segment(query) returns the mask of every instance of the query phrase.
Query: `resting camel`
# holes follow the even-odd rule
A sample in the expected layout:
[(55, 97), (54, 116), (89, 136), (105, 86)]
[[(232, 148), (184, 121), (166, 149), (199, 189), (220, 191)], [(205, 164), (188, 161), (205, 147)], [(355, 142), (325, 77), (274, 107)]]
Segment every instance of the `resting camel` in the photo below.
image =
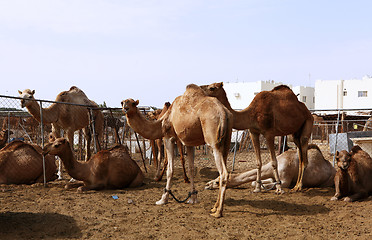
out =
[(330, 200), (338, 200), (342, 198), (347, 202), (351, 202), (365, 198), (372, 194), (372, 159), (369, 154), (364, 151), (358, 146), (354, 146), (349, 153), (345, 150), (343, 150), (340, 152), (336, 151), (336, 158), (338, 169), (335, 176), (334, 181), (336, 190), (335, 194)]
[[(166, 169), (166, 167), (168, 163), (167, 158), (165, 158), (162, 150), (163, 148), (163, 140), (161, 139), (157, 139), (155, 140), (150, 140), (151, 145), (154, 158), (154, 161), (157, 168), (155, 179), (157, 181), (161, 181), (162, 178)], [(179, 154), (180, 154), (180, 159), (183, 169), (184, 182), (186, 183), (190, 183), (186, 173), (183, 146), (180, 140), (177, 139), (176, 142)], [(162, 117), (170, 107), (170, 103), (166, 102), (162, 110), (158, 109), (154, 111), (148, 113), (148, 117), (152, 120), (156, 120)], [(161, 160), (164, 158), (164, 162), (162, 170), (160, 172), (160, 166)]]
[[(130, 187), (137, 187), (143, 184), (144, 175), (138, 165), (132, 160), (126, 147), (122, 145), (117, 145), (107, 150), (102, 150), (91, 157), (91, 159), (86, 162), (82, 162), (75, 160), (75, 159), (68, 141), (64, 138), (59, 138), (48, 144), (43, 148), (43, 155), (47, 154), (56, 155), (60, 157), (69, 175), (77, 180), (83, 181), (85, 185), (78, 187), (78, 192), (90, 190), (111, 189), (120, 189)], [(68, 184), (66, 188), (71, 187)]]
[[(329, 161), (325, 160), (320, 150), (317, 145), (311, 144), (308, 147), (308, 165), (304, 172), (303, 181), (303, 187), (330, 187), (334, 185), (334, 178), (336, 171), (335, 169)], [(282, 183), (282, 188), (289, 188), (294, 186), (298, 178), (299, 159), (297, 151), (293, 150), (288, 150), (281, 154), (277, 157), (278, 165), (278, 173)], [(243, 184), (251, 182), (255, 186), (255, 182), (257, 174), (257, 169), (252, 170), (237, 174), (230, 174), (227, 184), (227, 187), (236, 187)], [(266, 189), (274, 187), (274, 170), (270, 162), (262, 166), (262, 179), (264, 186)], [(206, 189), (215, 189), (218, 185), (218, 179), (210, 181), (206, 185)]]
[[(0, 184), (26, 184), (39, 183), (44, 182), (42, 151), (40, 147), (36, 145), (26, 143), (22, 141), (17, 140), (10, 143), (0, 150)], [(55, 163), (54, 158), (50, 157), (46, 157), (45, 159), (46, 181), (51, 181), (57, 179), (56, 171), (56, 167)]]
[(292, 190), (297, 191), (301, 190), (303, 185), (303, 173), (308, 163), (307, 151), (308, 145), (308, 141), (311, 135), (313, 126), (313, 118), (310, 112), (304, 104), (298, 101), (296, 96), (289, 87), (282, 85), (276, 87), (270, 91), (263, 91), (257, 94), (248, 107), (241, 111), (237, 111), (233, 110), (227, 98), (222, 82), (208, 85), (202, 86), (207, 95), (215, 97), (226, 107), (231, 111), (234, 121), (233, 128), (240, 130), (249, 129), (257, 160), (257, 184), (254, 191), (261, 192), (261, 170), (262, 164), (259, 139), (260, 133), (266, 138), (267, 144), (270, 151), (271, 159), (271, 164), (274, 170), (274, 175), (276, 183), (276, 193), (282, 193), (281, 185), (277, 167), (277, 161), (275, 152), (274, 141), (275, 136), (283, 136), (291, 134), (293, 135), (294, 142), (298, 148), (299, 160), (300, 161), (298, 178), (296, 184)]
[(215, 204), (211, 211), (213, 217), (221, 217), (222, 215), (228, 174), (226, 166), (226, 162), (230, 143), (232, 127), (232, 115), (217, 99), (206, 96), (202, 89), (198, 85), (191, 84), (187, 86), (184, 94), (176, 98), (164, 116), (158, 120), (154, 121), (147, 120), (139, 111), (137, 106), (140, 102), (129, 99), (122, 101), (123, 112), (126, 114), (129, 124), (134, 130), (147, 139), (155, 139), (164, 138), (168, 161), (167, 176), (167, 182), (162, 198), (155, 204), (162, 205), (168, 202), (173, 172), (174, 146), (173, 141), (178, 139), (186, 146), (189, 169), (190, 185), (191, 189), (189, 203), (197, 203), (197, 195), (194, 184), (194, 146), (208, 144), (213, 150), (215, 161), (220, 177), (220, 183), (218, 196)]
[[(52, 132), (57, 137), (61, 137), (60, 134), (62, 128), (64, 130), (69, 142), (73, 143), (74, 133), (76, 130), (83, 129), (86, 137), (86, 160), (90, 159), (90, 148), (91, 136), (89, 128), (90, 119), (89, 118), (89, 110), (87, 107), (65, 104), (53, 103), (50, 107), (42, 109), (43, 121), (44, 124), (52, 123)], [(57, 95), (55, 101), (58, 102), (72, 103), (91, 106), (92, 107), (99, 107), (96, 103), (88, 99), (84, 92), (73, 85), (68, 91), (64, 91)], [(35, 90), (26, 89), (23, 92), (19, 91), (20, 97), (24, 99), (21, 100), (21, 106), (26, 108), (34, 118), (40, 122), (41, 121), (40, 112), (40, 105), (34, 98)], [(99, 110), (93, 110), (95, 132), (100, 140), (103, 133), (103, 126), (104, 118), (102, 112)]]

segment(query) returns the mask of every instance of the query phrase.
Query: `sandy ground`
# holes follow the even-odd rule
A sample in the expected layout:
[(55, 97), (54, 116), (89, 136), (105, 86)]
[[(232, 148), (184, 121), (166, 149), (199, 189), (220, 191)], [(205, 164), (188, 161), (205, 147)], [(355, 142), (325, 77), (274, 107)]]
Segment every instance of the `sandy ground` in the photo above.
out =
[[(148, 166), (149, 173), (146, 174), (145, 185), (135, 189), (96, 191), (77, 193), (75, 189), (69, 190), (63, 189), (69, 178), (65, 176), (65, 180), (50, 182), (46, 188), (43, 184), (25, 185), (0, 185), (0, 239), (164, 239), (372, 239), (372, 203), (371, 198), (364, 201), (352, 203), (329, 201), (334, 194), (334, 188), (317, 188), (307, 189), (302, 192), (292, 193), (287, 190), (284, 195), (277, 195), (272, 191), (260, 193), (252, 193), (253, 188), (248, 184), (235, 189), (228, 189), (226, 194), (224, 216), (216, 220), (208, 214), (217, 197), (217, 190), (204, 190), (204, 184), (218, 175), (210, 156), (201, 155), (197, 161), (196, 182), (199, 203), (195, 204), (178, 203), (172, 199), (168, 204), (161, 206), (154, 205), (160, 198), (165, 186), (165, 179), (158, 183), (152, 180), (154, 173), (153, 168)], [(172, 191), (180, 198), (184, 198), (189, 190), (188, 184), (183, 182), (182, 171), (177, 164)], [(243, 152), (237, 155), (236, 171), (242, 171), (254, 166), (254, 162), (241, 162), (248, 158)], [(229, 169), (231, 169), (232, 156), (229, 156)]]

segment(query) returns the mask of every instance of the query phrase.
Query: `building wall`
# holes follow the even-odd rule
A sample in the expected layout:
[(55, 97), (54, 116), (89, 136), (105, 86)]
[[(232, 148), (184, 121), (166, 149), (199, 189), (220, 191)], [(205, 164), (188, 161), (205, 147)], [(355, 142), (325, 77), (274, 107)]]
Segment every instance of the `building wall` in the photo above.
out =
[[(262, 91), (271, 91), (275, 87), (284, 83), (280, 82), (268, 81), (258, 81), (256, 82), (238, 82), (234, 83), (224, 82), (224, 88), (230, 103), (233, 109), (244, 109), (249, 106), (255, 96), (258, 93)], [(300, 86), (292, 88), (289, 84), (288, 86), (293, 89), (294, 93), (299, 95), (298, 97), (301, 102), (303, 102), (303, 97), (306, 97), (306, 101), (304, 102), (309, 109), (314, 109), (314, 88), (310, 87), (306, 87)]]
[[(368, 108), (372, 108), (372, 78), (368, 76), (364, 76), (361, 80), (357, 79), (345, 80), (317, 80), (315, 83), (315, 109), (349, 109)], [(358, 96), (358, 92), (362, 92), (363, 90), (366, 94), (366, 96)]]

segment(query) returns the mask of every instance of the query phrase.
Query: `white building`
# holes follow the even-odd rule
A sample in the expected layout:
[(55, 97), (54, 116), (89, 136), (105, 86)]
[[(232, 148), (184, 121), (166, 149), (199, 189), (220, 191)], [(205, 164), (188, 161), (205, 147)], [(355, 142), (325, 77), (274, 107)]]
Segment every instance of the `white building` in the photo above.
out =
[(315, 109), (353, 109), (368, 108), (372, 108), (372, 77), (368, 76), (364, 76), (361, 80), (357, 79), (345, 80), (317, 80), (315, 83)]
[[(270, 91), (275, 87), (284, 83), (280, 82), (268, 81), (257, 81), (255, 82), (235, 82), (237, 83), (224, 82), (224, 88), (232, 108), (235, 109), (243, 109), (249, 106), (253, 99), (259, 92), (264, 91)], [(314, 109), (314, 88), (308, 87), (299, 86), (292, 89), (296, 95), (299, 94), (298, 99), (302, 102), (304, 102), (309, 109)], [(287, 85), (291, 88), (293, 86)]]

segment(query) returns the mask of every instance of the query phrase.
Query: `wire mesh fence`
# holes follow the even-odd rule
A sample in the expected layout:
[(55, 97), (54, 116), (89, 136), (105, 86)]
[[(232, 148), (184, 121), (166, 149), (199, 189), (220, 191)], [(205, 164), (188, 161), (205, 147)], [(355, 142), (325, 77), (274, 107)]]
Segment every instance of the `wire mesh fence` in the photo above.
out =
[[(31, 183), (44, 180), (45, 181), (53, 180), (56, 175), (46, 176), (45, 172), (49, 169), (57, 168), (47, 159), (42, 160), (41, 148), (47, 143), (57, 137), (63, 136), (69, 139), (72, 150), (76, 159), (84, 161), (99, 150), (108, 149), (116, 144), (125, 144), (129, 149), (131, 153), (139, 153), (141, 157), (140, 162), (147, 160), (151, 163), (153, 156), (150, 142), (138, 135), (129, 127), (123, 114), (121, 108), (100, 108), (96, 105), (91, 104), (58, 102), (7, 96), (0, 95), (0, 123), (3, 130), (0, 135), (0, 162), (0, 183)], [(310, 142), (319, 146), (326, 158), (331, 161), (335, 152), (345, 150), (350, 151), (351, 147), (356, 144), (371, 155), (372, 151), (372, 128), (371, 109), (329, 110), (314, 111), (314, 125)], [(235, 164), (235, 155), (243, 152), (249, 153), (245, 161), (256, 163), (252, 142), (248, 130), (242, 131), (233, 131), (231, 142), (231, 151), (234, 157), (233, 164)], [(270, 154), (263, 136), (261, 136), (261, 152), (264, 163), (270, 160)], [(26, 171), (33, 172), (28, 179), (15, 180), (6, 175), (21, 175)], [(284, 139), (277, 137), (275, 141), (276, 151), (278, 155), (286, 147), (280, 142)], [(40, 161), (31, 161), (25, 158), (24, 154), (35, 154)], [(290, 135), (286, 139), (286, 145), (291, 148), (296, 148)], [(24, 150), (24, 145), (31, 146), (36, 150), (31, 153)], [(142, 108), (143, 113), (147, 114), (152, 108)], [(16, 164), (4, 159), (16, 159)], [(12, 149), (12, 156), (5, 155)], [(18, 144), (16, 148), (9, 148), (13, 144)], [(200, 153), (207, 154), (205, 148)], [(25, 171), (19, 166), (27, 166)]]

